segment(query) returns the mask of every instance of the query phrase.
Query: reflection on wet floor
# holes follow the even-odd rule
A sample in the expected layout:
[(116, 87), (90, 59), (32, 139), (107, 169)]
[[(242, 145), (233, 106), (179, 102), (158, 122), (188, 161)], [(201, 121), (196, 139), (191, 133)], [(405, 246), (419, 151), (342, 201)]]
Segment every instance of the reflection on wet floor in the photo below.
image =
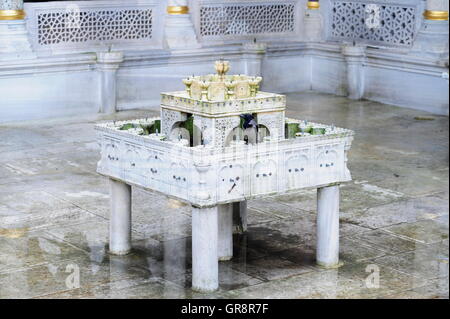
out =
[[(445, 297), (448, 290), (448, 240), (395, 255), (386, 254), (380, 251), (375, 259), (365, 255), (372, 247), (353, 241), (350, 246), (343, 245), (343, 267), (327, 270), (316, 267), (314, 260), (314, 248), (307, 245), (296, 245), (294, 236), (277, 236), (278, 231), (259, 227), (255, 233), (266, 233), (267, 241), (263, 240), (250, 229), (248, 234), (234, 234), (235, 259), (220, 264), (220, 291), (207, 295), (191, 292), (191, 239), (187, 237), (160, 242), (152, 239), (136, 240), (132, 254), (125, 256), (112, 256), (107, 253), (108, 246), (100, 243), (95, 239), (91, 241), (85, 234), (77, 239), (87, 243), (88, 250), (80, 250), (69, 242), (73, 240), (72, 233), (58, 240), (41, 231), (30, 232), (19, 241), (2, 239), (1, 246), (11, 249), (2, 252), (2, 267), (0, 271), (0, 298), (24, 298), (31, 297), (54, 298), (222, 298), (261, 298), (268, 297), (285, 298), (365, 298), (406, 296), (421, 297)], [(367, 288), (368, 276), (372, 273), (367, 271), (368, 265), (374, 265), (380, 274), (378, 288)], [(284, 241), (291, 247), (286, 249), (282, 247)], [(362, 256), (358, 260), (353, 256)], [(301, 234), (297, 240), (301, 241)]]
[[(9, 144), (0, 146), (3, 155), (0, 159), (0, 298), (448, 298), (448, 117), (432, 116), (434, 121), (419, 121), (414, 118), (425, 113), (364, 101), (356, 102), (328, 95), (307, 93), (288, 95), (289, 115), (350, 128), (356, 130), (356, 138), (348, 159), (354, 182), (342, 186), (340, 245), (341, 268), (323, 269), (315, 265), (315, 191), (307, 190), (299, 193), (249, 202), (249, 228), (247, 234), (234, 234), (234, 258), (219, 265), (220, 288), (216, 293), (202, 294), (191, 291), (191, 210), (189, 206), (140, 189), (133, 189), (133, 252), (126, 256), (112, 256), (108, 254), (108, 183), (94, 171), (98, 158), (92, 121), (80, 123), (67, 121), (44, 126), (29, 123), (25, 126), (0, 126), (0, 136), (11, 136)], [(129, 118), (143, 116), (141, 111), (119, 113), (116, 117)]]

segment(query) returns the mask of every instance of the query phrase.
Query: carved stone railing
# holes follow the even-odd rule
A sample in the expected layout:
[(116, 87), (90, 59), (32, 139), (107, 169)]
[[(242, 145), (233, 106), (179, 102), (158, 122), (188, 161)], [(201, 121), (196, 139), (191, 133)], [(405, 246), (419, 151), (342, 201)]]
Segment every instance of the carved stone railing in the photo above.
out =
[[(36, 3), (26, 3), (27, 25), (31, 44), (36, 52), (84, 52), (104, 50), (110, 48), (117, 50), (163, 47), (163, 39), (167, 2), (163, 0), (113, 0), (111, 1), (75, 1)], [(189, 3), (197, 37), (202, 44), (262, 39), (267, 42), (274, 40), (297, 41), (302, 40), (303, 26), (306, 2), (302, 0), (249, 0), (245, 1), (227, 0), (191, 0)], [(411, 47), (421, 22), (424, 3), (420, 0), (321, 0), (321, 11), (326, 29), (326, 41), (345, 42), (380, 46)]]
[[(347, 153), (352, 143), (354, 132), (343, 128), (334, 128), (334, 133), (320, 136), (315, 135), (289, 139), (275, 139), (252, 145), (238, 144), (224, 148), (204, 146), (191, 147), (185, 146), (176, 141), (164, 140), (147, 135), (135, 135), (123, 130), (116, 129), (116, 125), (126, 124), (122, 122), (97, 124), (96, 128), (99, 138), (101, 157), (97, 167), (98, 173), (138, 186), (154, 190), (201, 207), (259, 197), (284, 192), (297, 191), (302, 188), (322, 186), (352, 180), (347, 165)], [(310, 123), (328, 129), (330, 126), (317, 123)], [(144, 120), (157, 120), (158, 117)]]
[(298, 35), (300, 31), (301, 17), (302, 10), (301, 6), (303, 2), (299, 0), (253, 0), (241, 1), (219, 0), (200, 0), (198, 1), (192, 1), (194, 19), (198, 37), (202, 41), (223, 41), (240, 39), (269, 38), (290, 37)]
[(422, 21), (423, 3), (419, 0), (386, 0), (382, 1), (378, 0), (327, 0), (327, 40), (341, 42), (354, 42), (358, 44), (362, 44), (391, 47), (412, 47), (421, 19)]
[(27, 26), (33, 48), (37, 51), (82, 51), (104, 49), (110, 47), (115, 49), (127, 47), (150, 47), (160, 45), (163, 31), (165, 2), (156, 0), (140, 0), (120, 1), (114, 0), (112, 1), (83, 1), (32, 3), (25, 3), (25, 9), (28, 17)]

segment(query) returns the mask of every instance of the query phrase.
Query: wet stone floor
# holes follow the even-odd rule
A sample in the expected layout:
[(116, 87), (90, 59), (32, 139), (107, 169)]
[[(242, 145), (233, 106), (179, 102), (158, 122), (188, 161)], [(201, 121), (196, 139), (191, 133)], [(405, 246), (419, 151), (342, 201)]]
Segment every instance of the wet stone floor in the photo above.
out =
[[(0, 125), (0, 298), (448, 298), (449, 207), (448, 178), (448, 118), (367, 101), (350, 101), (345, 98), (322, 94), (288, 94), (288, 116), (354, 129), (356, 135), (349, 157), (349, 165), (354, 181), (341, 186), (340, 231), (340, 255), (343, 265), (337, 269), (321, 269), (315, 265), (315, 228), (316, 192), (312, 190), (249, 202), (249, 226), (247, 234), (234, 235), (234, 260), (220, 263), (220, 290), (211, 294), (194, 293), (191, 289), (191, 211), (189, 206), (153, 193), (133, 188), (133, 252), (127, 256), (115, 257), (108, 254), (108, 226), (109, 190), (107, 180), (94, 172), (99, 155), (93, 127), (95, 122), (113, 117), (81, 118)], [(157, 115), (149, 111), (131, 111), (118, 113), (114, 118), (127, 119)]]

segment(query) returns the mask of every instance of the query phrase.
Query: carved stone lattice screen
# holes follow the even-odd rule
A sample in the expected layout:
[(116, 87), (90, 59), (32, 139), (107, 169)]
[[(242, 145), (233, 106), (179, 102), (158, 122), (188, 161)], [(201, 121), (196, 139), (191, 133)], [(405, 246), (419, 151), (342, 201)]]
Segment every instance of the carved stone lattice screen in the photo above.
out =
[(416, 5), (400, 4), (391, 4), (375, 2), (347, 1), (331, 0), (330, 5), (328, 39), (336, 41), (345, 41), (386, 46), (412, 46), (414, 40), (417, 10)]
[(28, 24), (29, 31), (32, 36), (33, 44), (36, 49), (80, 49), (98, 46), (120, 45), (124, 46), (132, 44), (142, 45), (154, 43), (157, 12), (157, 6), (154, 1), (145, 1), (113, 2), (109, 6), (99, 1), (87, 1), (85, 2), (68, 2), (64, 4), (48, 6), (53, 3), (27, 4), (27, 12), (30, 20)]
[(198, 8), (197, 27), (199, 36), (203, 39), (215, 40), (257, 37), (284, 35), (291, 35), (296, 33), (298, 22), (298, 15), (297, 11), (298, 1), (248, 1), (244, 3), (240, 2), (218, 1), (207, 1), (199, 3)]

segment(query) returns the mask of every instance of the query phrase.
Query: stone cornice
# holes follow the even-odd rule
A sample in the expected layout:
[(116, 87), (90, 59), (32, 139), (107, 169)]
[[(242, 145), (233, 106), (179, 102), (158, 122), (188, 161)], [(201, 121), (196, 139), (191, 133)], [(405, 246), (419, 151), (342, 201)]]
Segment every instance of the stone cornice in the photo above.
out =
[[(242, 45), (226, 45), (224, 46), (215, 46), (186, 50), (144, 50), (124, 52), (124, 60), (120, 68), (130, 68), (150, 66), (163, 66), (181, 64), (193, 64), (208, 61), (215, 61), (219, 56), (232, 60), (239, 60), (246, 52)], [(81, 53), (68, 55), (58, 55), (25, 60), (10, 60), (0, 61), (0, 77), (17, 76), (40, 73), (50, 73), (88, 71), (95, 69), (97, 62), (96, 53)], [(440, 76), (443, 71), (448, 70), (448, 60), (437, 61), (409, 54), (408, 50), (398, 49), (365, 47), (365, 53), (367, 58), (365, 64), (378, 67), (401, 70), (407, 72), (419, 73)], [(300, 42), (279, 42), (267, 44), (265, 55), (269, 58), (292, 56), (309, 56), (340, 61), (345, 61), (341, 51), (341, 45), (336, 43)]]
[(89, 71), (94, 69), (96, 62), (96, 55), (89, 53), (83, 53), (85, 54), (65, 55), (55, 56), (42, 58), (30, 59), (10, 60), (0, 61), (0, 77), (17, 76), (45, 73), (52, 73), (84, 71)]
[(174, 64), (194, 64), (199, 62), (212, 61), (216, 61), (218, 57), (221, 57), (232, 60), (241, 58), (243, 53), (242, 50), (242, 46), (238, 45), (231, 45), (227, 46), (220, 46), (182, 50), (177, 50), (139, 51), (125, 52), (123, 67), (133, 67), (152, 66)]
[[(409, 54), (409, 50), (393, 48), (384, 48), (366, 47), (365, 50), (366, 61), (363, 63), (366, 65), (389, 69), (396, 69), (401, 71), (438, 76), (440, 77), (443, 71), (448, 70), (448, 61), (437, 61)], [(319, 57), (335, 59), (343, 59), (340, 44), (326, 43), (308, 43), (307, 47), (305, 51), (314, 56)]]

